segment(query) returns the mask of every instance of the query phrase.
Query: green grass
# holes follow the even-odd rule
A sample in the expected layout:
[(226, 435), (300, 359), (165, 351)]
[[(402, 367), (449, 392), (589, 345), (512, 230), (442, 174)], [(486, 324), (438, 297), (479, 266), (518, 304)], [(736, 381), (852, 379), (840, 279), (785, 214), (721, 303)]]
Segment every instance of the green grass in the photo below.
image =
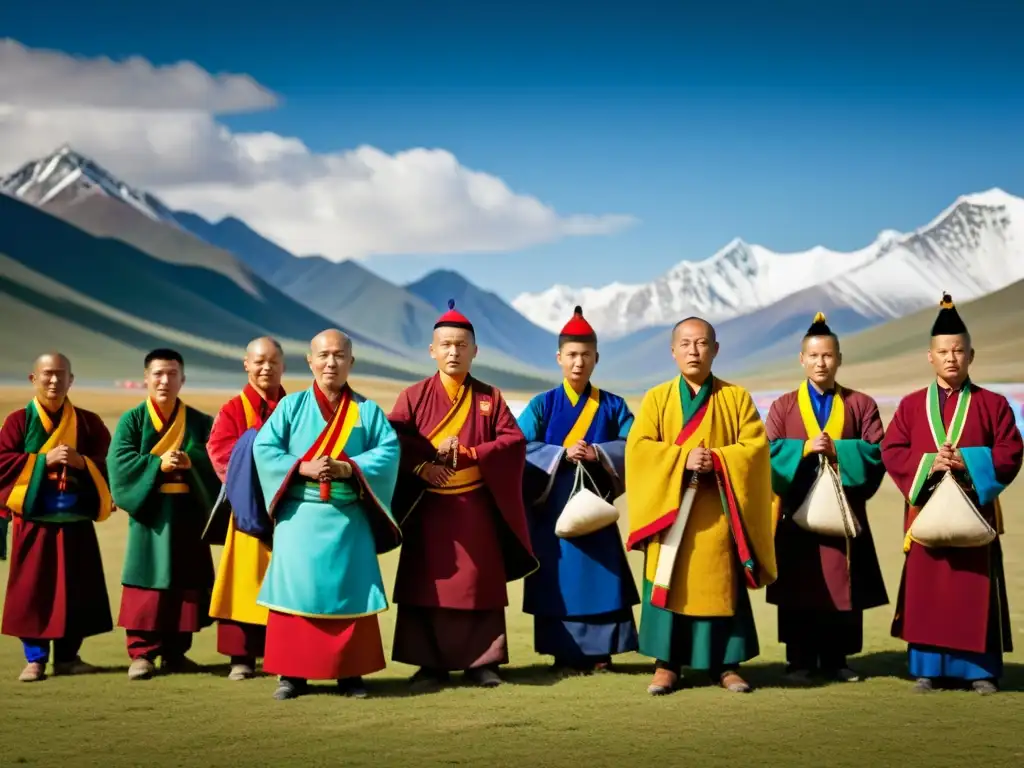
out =
[[(368, 679), (373, 698), (357, 702), (325, 693), (287, 702), (272, 701), (274, 678), (229, 683), (223, 658), (216, 654), (214, 628), (199, 633), (191, 657), (207, 667), (205, 673), (129, 683), (123, 629), (85, 642), (84, 658), (110, 668), (105, 674), (78, 678), (53, 678), (30, 686), (15, 680), (24, 662), (17, 639), (0, 639), (0, 698), (5, 702), (5, 744), (0, 750), (0, 765), (207, 766), (425, 765), (566, 766), (653, 764), (716, 766), (771, 765), (820, 766), (927, 765), (933, 768), (971, 764), (994, 766), (1024, 765), (1019, 729), (1024, 715), (1024, 653), (1009, 653), (1003, 693), (985, 699), (965, 691), (914, 695), (905, 676), (904, 646), (888, 636), (893, 605), (866, 613), (865, 652), (852, 663), (871, 677), (864, 682), (795, 689), (782, 686), (782, 648), (777, 644), (775, 614), (761, 591), (752, 593), (762, 652), (745, 673), (758, 690), (749, 696), (733, 695), (694, 677), (694, 688), (656, 699), (645, 694), (652, 662), (635, 654), (619, 658), (623, 672), (558, 681), (544, 671), (551, 660), (532, 653), (532, 621), (521, 612), (521, 583), (510, 584), (508, 618), (511, 664), (504, 671), (508, 684), (490, 692), (460, 686), (434, 695), (408, 696), (404, 679), (413, 670), (397, 663)], [(1013, 523), (1024, 502), (1024, 485), (1016, 484), (1004, 496), (1008, 532), (1003, 539), (1014, 639), (1024, 643), (1024, 526)], [(895, 600), (901, 564), (900, 499), (888, 480), (869, 509), (891, 602)], [(126, 527), (126, 517), (120, 513), (98, 528), (115, 619)], [(395, 611), (381, 615), (383, 639), (389, 656)], [(389, 594), (393, 584), (397, 553), (381, 558)], [(629, 555), (637, 573), (640, 557)]]

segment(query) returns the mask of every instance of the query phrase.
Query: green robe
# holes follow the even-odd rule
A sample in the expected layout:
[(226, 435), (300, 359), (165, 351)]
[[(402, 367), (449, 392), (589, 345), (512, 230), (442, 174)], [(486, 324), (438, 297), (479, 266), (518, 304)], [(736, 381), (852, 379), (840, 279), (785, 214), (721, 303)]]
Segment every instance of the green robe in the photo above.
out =
[[(188, 456), (192, 465), (184, 474), (183, 480), (189, 485), (189, 493), (165, 494), (156, 489), (168, 478), (161, 470), (161, 458), (149, 452), (161, 438), (144, 402), (121, 416), (113, 436), (107, 460), (111, 492), (115, 505), (129, 514), (129, 532), (122, 574), (122, 585), (156, 590), (206, 588), (212, 585), (213, 575), (209, 545), (202, 541), (201, 534), (220, 485), (205, 449), (213, 421), (209, 415), (191, 408), (186, 409), (185, 434), (180, 447)], [(179, 407), (187, 407), (180, 400)]]

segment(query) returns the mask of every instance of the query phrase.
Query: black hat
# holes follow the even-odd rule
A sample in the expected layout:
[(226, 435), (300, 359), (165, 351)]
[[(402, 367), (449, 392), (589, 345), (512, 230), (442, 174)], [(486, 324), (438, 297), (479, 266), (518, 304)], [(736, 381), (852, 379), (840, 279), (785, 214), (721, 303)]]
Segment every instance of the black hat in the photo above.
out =
[(815, 316), (805, 335), (805, 338), (823, 336), (833, 336), (835, 335), (827, 324), (825, 314), (819, 311)]
[(967, 328), (954, 305), (950, 294), (944, 293), (940, 305), (940, 309), (932, 327), (931, 336), (968, 334)]

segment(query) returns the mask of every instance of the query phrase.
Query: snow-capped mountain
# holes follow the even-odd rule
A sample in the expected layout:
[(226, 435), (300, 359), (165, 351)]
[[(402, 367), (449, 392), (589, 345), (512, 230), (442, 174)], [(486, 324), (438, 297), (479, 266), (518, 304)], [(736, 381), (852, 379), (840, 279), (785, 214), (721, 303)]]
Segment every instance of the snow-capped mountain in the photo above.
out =
[(30, 161), (9, 176), (0, 180), (0, 191), (41, 207), (51, 203), (69, 204), (90, 195), (99, 193), (122, 201), (153, 220), (178, 226), (171, 211), (152, 195), (135, 189), (115, 177), (90, 159), (74, 151), (71, 147), (64, 145), (51, 154), (41, 159)]
[(680, 263), (652, 283), (639, 285), (618, 283), (599, 288), (574, 289), (560, 284), (538, 294), (525, 293), (513, 300), (513, 306), (536, 324), (556, 332), (577, 303), (583, 306), (588, 321), (606, 338), (620, 337), (642, 328), (669, 324), (692, 313), (717, 321), (749, 314), (808, 288), (819, 285), (837, 304), (874, 317), (895, 318), (935, 302), (940, 291), (949, 290), (958, 302), (976, 298), (1024, 277), (1024, 200), (996, 188), (986, 192), (962, 197), (929, 224), (911, 234), (885, 230), (867, 247), (847, 254), (819, 247), (800, 253), (778, 253), (737, 239), (706, 260)]

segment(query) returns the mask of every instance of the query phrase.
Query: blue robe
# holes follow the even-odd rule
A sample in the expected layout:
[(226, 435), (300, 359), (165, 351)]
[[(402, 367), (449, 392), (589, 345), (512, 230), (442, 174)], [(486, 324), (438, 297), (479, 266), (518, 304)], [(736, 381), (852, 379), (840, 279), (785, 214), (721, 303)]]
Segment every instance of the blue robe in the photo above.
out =
[(355, 468), (351, 480), (332, 482), (329, 502), (320, 501), (319, 484), (295, 476), (296, 466), (327, 425), (312, 389), (284, 397), (253, 441), (253, 455), (264, 498), (275, 522), (273, 536), (274, 552), (256, 602), (276, 612), (320, 619), (351, 619), (384, 612), (388, 606), (377, 555), (397, 546), (401, 538), (390, 508), (398, 471), (399, 447), (397, 436), (379, 405), (354, 394), (350, 412), (357, 412), (356, 420), (344, 445), (344, 453)]
[[(590, 383), (579, 398), (565, 383), (532, 399), (517, 420), (528, 442), (524, 494), (528, 505), (531, 542), (540, 564), (538, 570), (524, 580), (524, 611), (535, 616), (535, 650), (541, 654), (554, 656), (557, 664), (584, 665), (607, 660), (610, 655), (638, 650), (638, 639), (632, 607), (640, 602), (616, 524), (581, 537), (565, 539), (555, 535), (555, 524), (573, 489), (576, 465), (566, 459), (563, 444), (593, 393)], [(583, 439), (596, 448), (600, 461), (584, 465), (606, 498), (612, 501), (624, 491), (625, 440), (634, 418), (622, 397), (597, 390), (598, 408)]]

